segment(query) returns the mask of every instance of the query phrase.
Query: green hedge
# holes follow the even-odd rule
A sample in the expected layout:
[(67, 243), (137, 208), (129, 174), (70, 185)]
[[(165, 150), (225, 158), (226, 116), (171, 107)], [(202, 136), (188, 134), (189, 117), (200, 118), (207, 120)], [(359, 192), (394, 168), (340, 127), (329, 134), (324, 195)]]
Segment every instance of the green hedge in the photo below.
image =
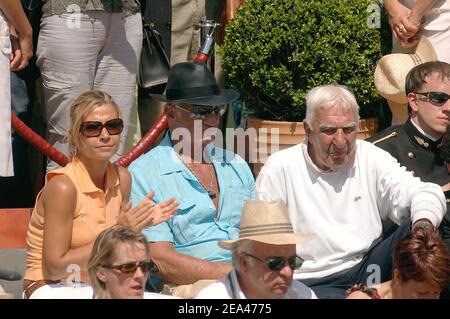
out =
[[(227, 35), (220, 51), (227, 86), (233, 87), (242, 93), (244, 99), (255, 106), (257, 114), (263, 118), (301, 121), (305, 115), (305, 95), (312, 87), (333, 82), (349, 86), (354, 91), (361, 108), (361, 117), (368, 117), (376, 113), (381, 100), (376, 91), (372, 80), (376, 62), (388, 49), (388, 45), (382, 49), (382, 29), (386, 36), (390, 30), (367, 27), (368, 16), (374, 12), (368, 9), (370, 4), (380, 5), (378, 1), (360, 0), (325, 0), (321, 1), (289, 0), (247, 0), (227, 27)], [(384, 43), (391, 41), (387, 38)]]

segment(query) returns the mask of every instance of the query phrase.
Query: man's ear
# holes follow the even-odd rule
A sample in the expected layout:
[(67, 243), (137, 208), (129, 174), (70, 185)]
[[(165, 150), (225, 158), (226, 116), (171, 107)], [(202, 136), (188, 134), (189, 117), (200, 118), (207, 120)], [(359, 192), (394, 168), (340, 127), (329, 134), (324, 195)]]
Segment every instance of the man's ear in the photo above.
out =
[(416, 93), (410, 92), (407, 97), (408, 99), (409, 106), (411, 107), (412, 112), (418, 113), (418, 97)]
[(243, 253), (241, 253), (239, 257), (239, 271), (243, 273), (247, 273), (249, 267), (247, 259)]
[(104, 283), (106, 283), (107, 280), (106, 271), (103, 267), (97, 266), (94, 271), (98, 279)]
[(303, 121), (303, 124), (306, 136), (309, 137), (311, 132), (311, 130), (309, 126), (306, 122), (307, 121)]

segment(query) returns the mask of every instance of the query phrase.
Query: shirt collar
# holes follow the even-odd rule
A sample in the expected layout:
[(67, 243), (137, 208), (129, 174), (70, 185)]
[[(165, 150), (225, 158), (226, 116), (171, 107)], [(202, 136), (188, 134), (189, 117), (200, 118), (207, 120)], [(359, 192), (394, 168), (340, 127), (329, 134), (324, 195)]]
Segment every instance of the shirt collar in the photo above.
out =
[[(159, 166), (161, 170), (161, 175), (171, 174), (169, 173), (176, 172), (185, 171), (185, 166), (175, 151), (168, 131), (165, 136), (159, 145), (160, 148), (164, 156), (158, 156)], [(222, 163), (228, 164), (225, 154), (227, 154), (226, 151), (216, 147), (212, 144), (208, 144), (205, 149), (210, 159), (213, 164)]]
[[(74, 158), (72, 162), (78, 176), (78, 181), (80, 186), (80, 190), (84, 193), (91, 193), (99, 191), (103, 191), (96, 186), (93, 182), (84, 164), (78, 159)], [(117, 175), (117, 170), (110, 162), (107, 167), (106, 174), (106, 190), (110, 189), (119, 185), (120, 183), (119, 179)]]
[(232, 299), (247, 299), (247, 298), (241, 288), (237, 277), (237, 273), (235, 269), (233, 269), (228, 275), (225, 279), (229, 280), (230, 288), (232, 296), (231, 295)]
[(442, 140), (442, 136), (438, 140), (432, 138), (416, 125), (410, 117), (405, 123), (404, 128), (407, 134), (413, 142), (421, 147), (421, 148), (435, 152), (440, 146)]
[(439, 138), (437, 139), (433, 137), (427, 133), (415, 123), (412, 119), (412, 117), (410, 120), (412, 124), (417, 130), (418, 131), (423, 135), (432, 141), (435, 142), (438, 140), (439, 140)]

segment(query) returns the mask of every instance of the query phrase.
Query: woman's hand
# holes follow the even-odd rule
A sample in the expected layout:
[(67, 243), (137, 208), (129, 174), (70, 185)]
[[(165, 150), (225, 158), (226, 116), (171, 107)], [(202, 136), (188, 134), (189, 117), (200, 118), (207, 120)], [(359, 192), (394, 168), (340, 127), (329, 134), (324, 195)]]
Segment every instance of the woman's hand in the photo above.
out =
[(405, 6), (397, 0), (385, 0), (385, 7), (388, 13), (390, 20), (391, 28), (394, 35), (404, 46), (410, 46), (415, 39), (408, 41), (409, 39), (413, 38), (420, 29), (420, 23), (413, 23), (410, 19), (411, 14), (411, 10)]
[(121, 211), (118, 223), (125, 224), (135, 230), (139, 231), (148, 227), (154, 226), (171, 218), (179, 207), (179, 203), (173, 198), (163, 202), (156, 204), (151, 201), (155, 192), (149, 192), (143, 200), (135, 207), (131, 208), (131, 202), (129, 201)]

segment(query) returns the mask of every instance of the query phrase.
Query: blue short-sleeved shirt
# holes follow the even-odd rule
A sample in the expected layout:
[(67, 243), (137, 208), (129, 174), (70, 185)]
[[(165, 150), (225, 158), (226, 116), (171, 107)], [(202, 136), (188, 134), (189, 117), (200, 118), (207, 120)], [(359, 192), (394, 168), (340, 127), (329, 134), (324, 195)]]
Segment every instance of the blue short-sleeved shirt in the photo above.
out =
[(231, 262), (231, 252), (221, 248), (216, 244), (220, 240), (236, 239), (239, 235), (240, 217), (244, 201), (255, 198), (256, 194), (253, 176), (246, 162), (238, 155), (208, 144), (206, 149), (214, 166), (220, 187), (219, 211), (215, 219), (216, 209), (215, 205), (197, 179), (181, 161), (172, 146), (169, 134), (166, 135), (162, 142), (156, 147), (136, 160), (130, 165), (129, 170), (132, 175), (132, 190), (131, 197), (133, 206), (137, 205), (149, 191), (154, 191), (153, 201), (158, 203), (174, 197), (180, 202), (180, 207), (172, 219), (155, 226), (142, 230), (149, 242), (167, 241), (173, 243), (177, 252), (205, 260), (216, 262)]

